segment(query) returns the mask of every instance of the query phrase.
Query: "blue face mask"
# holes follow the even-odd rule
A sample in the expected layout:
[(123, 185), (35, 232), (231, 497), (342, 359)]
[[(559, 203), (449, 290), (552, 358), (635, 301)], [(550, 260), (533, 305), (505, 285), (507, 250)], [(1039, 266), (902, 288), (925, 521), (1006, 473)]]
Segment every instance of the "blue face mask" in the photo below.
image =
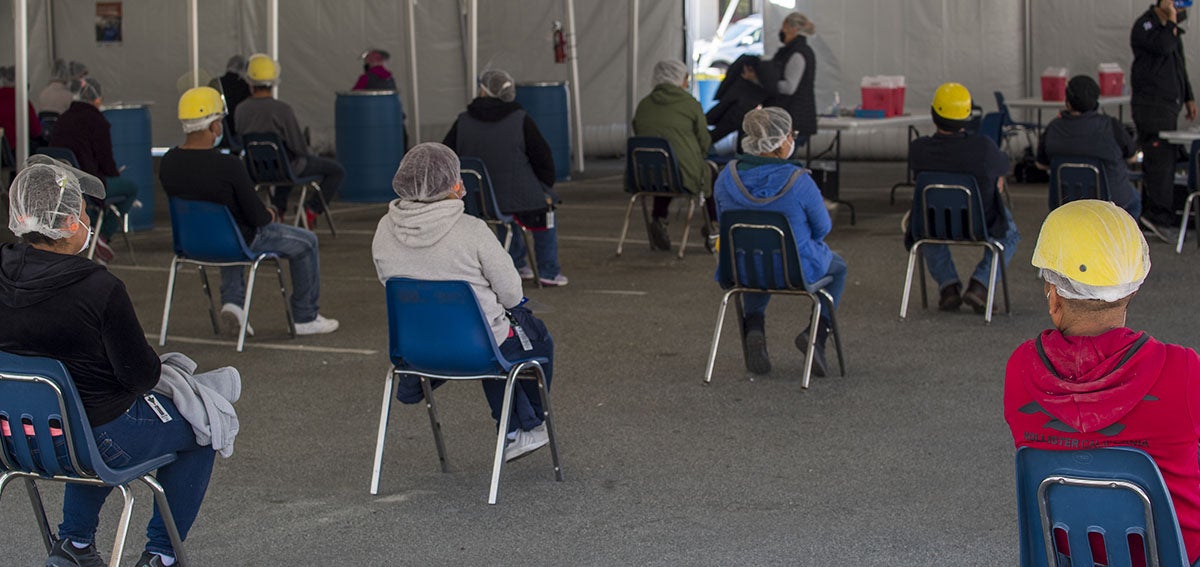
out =
[(213, 143), (214, 148), (219, 146), (223, 139), (223, 133), (216, 137)]

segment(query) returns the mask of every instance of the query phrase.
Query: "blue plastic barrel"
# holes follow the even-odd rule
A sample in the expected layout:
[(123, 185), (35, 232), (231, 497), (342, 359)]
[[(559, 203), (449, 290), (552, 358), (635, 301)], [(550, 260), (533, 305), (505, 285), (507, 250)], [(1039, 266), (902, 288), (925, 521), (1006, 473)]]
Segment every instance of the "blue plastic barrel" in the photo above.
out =
[(118, 168), (124, 167), (120, 176), (136, 184), (138, 189), (137, 199), (141, 202), (141, 206), (130, 210), (131, 229), (136, 230), (148, 230), (154, 228), (154, 214), (155, 186), (151, 148), (151, 120), (148, 106), (143, 104), (118, 104), (104, 107), (102, 112), (112, 127), (110, 131), (115, 162)]
[(533, 119), (541, 133), (551, 148), (555, 165), (556, 181), (570, 180), (571, 141), (570, 120), (568, 101), (568, 82), (546, 82), (518, 84), (516, 88), (516, 100)]
[(335, 113), (336, 147), (338, 160), (345, 169), (345, 178), (338, 195), (339, 200), (349, 202), (388, 202), (396, 197), (391, 185), (395, 173), (404, 154), (405, 140), (402, 103), (396, 90), (354, 91), (337, 93)]
[(702, 78), (698, 74), (696, 82), (698, 93), (697, 98), (701, 104), (703, 112), (707, 112), (718, 103), (713, 99), (721, 81), (719, 78)]

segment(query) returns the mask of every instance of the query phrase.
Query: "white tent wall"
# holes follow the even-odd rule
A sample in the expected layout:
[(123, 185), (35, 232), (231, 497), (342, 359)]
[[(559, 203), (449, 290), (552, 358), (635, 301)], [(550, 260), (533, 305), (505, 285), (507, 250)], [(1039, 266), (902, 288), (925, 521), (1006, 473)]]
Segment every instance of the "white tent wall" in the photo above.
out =
[[(37, 108), (37, 97), (50, 76), (52, 64), (49, 60), (49, 46), (47, 35), (45, 0), (27, 0), (27, 18), (29, 81), (30, 102)], [(13, 0), (0, 0), (0, 30), (4, 31), (4, 39), (0, 41), (0, 65), (6, 66), (15, 64), (14, 57), (15, 46), (13, 42), (14, 20)]]
[[(1023, 33), (1022, 0), (798, 0), (794, 8), (814, 21), (816, 32), (810, 40), (817, 58), (816, 90), (819, 113), (831, 106), (834, 92), (839, 93), (843, 109), (860, 103), (860, 81), (864, 75), (906, 75), (906, 108), (912, 113), (927, 113), (936, 86), (951, 80), (965, 84), (983, 109), (995, 109), (991, 93), (998, 90), (1014, 96), (1023, 92), (1022, 41)], [(907, 131), (901, 127), (842, 135), (843, 158), (904, 159), (907, 154)], [(764, 13), (765, 52), (770, 56), (780, 46), (776, 34), (784, 17), (793, 10), (780, 5), (788, 1), (766, 2)], [(814, 150), (824, 149), (833, 136), (821, 133), (812, 143)], [(928, 134), (932, 124), (920, 130)]]

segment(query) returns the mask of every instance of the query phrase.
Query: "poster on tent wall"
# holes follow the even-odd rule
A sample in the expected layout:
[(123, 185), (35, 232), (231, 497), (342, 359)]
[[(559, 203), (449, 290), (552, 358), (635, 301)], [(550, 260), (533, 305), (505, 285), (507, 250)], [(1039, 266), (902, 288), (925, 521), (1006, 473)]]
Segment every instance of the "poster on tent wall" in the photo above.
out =
[(96, 2), (95, 36), (97, 44), (118, 44), (122, 42), (122, 2)]

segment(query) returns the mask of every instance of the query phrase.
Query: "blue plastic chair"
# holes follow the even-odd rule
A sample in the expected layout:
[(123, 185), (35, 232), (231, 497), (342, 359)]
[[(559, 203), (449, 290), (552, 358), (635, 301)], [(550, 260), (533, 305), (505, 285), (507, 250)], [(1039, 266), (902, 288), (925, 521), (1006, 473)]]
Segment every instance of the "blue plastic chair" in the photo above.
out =
[(442, 470), (448, 473), (448, 463), (430, 380), (466, 381), (471, 380), (502, 380), (506, 381), (505, 398), (498, 430), (488, 503), (496, 504), (514, 388), (518, 379), (533, 379), (537, 381), (543, 407), (556, 480), (563, 481), (549, 394), (541, 365), (549, 362), (546, 358), (506, 359), (500, 352), (489, 324), (469, 284), (463, 281), (426, 281), (392, 277), (386, 283), (389, 353), (393, 365), (386, 378), (370, 492), (378, 494), (384, 446), (392, 402), (396, 395), (394, 378), (403, 374), (417, 375), (420, 379)]
[(513, 233), (520, 232), (525, 241), (528, 263), (538, 287), (542, 287), (537, 266), (536, 252), (529, 231), (520, 226), (511, 215), (505, 214), (500, 210), (493, 185), (485, 163), (478, 157), (460, 157), (460, 173), (466, 194), (463, 199), (466, 213), (481, 219), (488, 223), (499, 236), (499, 229), (504, 228), (503, 246), (507, 251), (510, 247)]
[(151, 472), (174, 461), (177, 454), (169, 453), (123, 468), (112, 468), (102, 460), (81, 400), (71, 377), (61, 362), (47, 358), (20, 356), (0, 351), (0, 421), (5, 432), (0, 440), (0, 497), (8, 484), (17, 479), (24, 479), (45, 547), (49, 553), (55, 541), (36, 480), (118, 488), (123, 498), (124, 506), (117, 528), (110, 565), (117, 565), (122, 553), (129, 525), (134, 500), (130, 485), (138, 479), (151, 489), (167, 529), (177, 558), (181, 564), (187, 564), (181, 539), (163, 489)]
[[(1196, 230), (1200, 232), (1200, 206), (1194, 206), (1193, 202), (1200, 198), (1200, 140), (1194, 141), (1189, 149), (1188, 172), (1187, 180), (1189, 193), (1185, 201), (1176, 249), (1177, 253), (1182, 253), (1182, 247), (1185, 239), (1188, 222), (1194, 212)], [(1200, 246), (1200, 238), (1197, 239), (1198, 246)]]
[(1001, 259), (1003, 245), (989, 240), (982, 202), (974, 177), (970, 175), (939, 172), (923, 172), (917, 175), (909, 230), (914, 243), (910, 252), (900, 314), (901, 319), (906, 318), (913, 277), (919, 257), (922, 263), (920, 282), (923, 307), (928, 307), (923, 256), (920, 256), (921, 247), (930, 244), (983, 247), (992, 251), (992, 263), (989, 276), (985, 323), (990, 324), (994, 302), (997, 272), (1001, 276), (1006, 314), (1010, 313), (1009, 296), (1005, 267)]
[[(1051, 451), (1022, 447), (1016, 454), (1016, 476), (1021, 565), (1027, 567), (1048, 565), (1061, 567), (1102, 564), (1112, 567), (1126, 567), (1137, 564), (1165, 567), (1186, 567), (1190, 565), (1170, 494), (1154, 461), (1143, 451), (1125, 447), (1074, 451)], [(1105, 557), (1094, 557), (1093, 546), (1099, 547), (1102, 541)], [(1133, 562), (1132, 556), (1145, 553), (1145, 561)], [(1065, 539), (1068, 549), (1061, 549), (1058, 544)], [(1140, 540), (1141, 545), (1132, 546), (1131, 541)]]
[(986, 113), (982, 118), (979, 129), (979, 134), (993, 141), (1000, 148), (1003, 138), (1003, 114), (999, 112)]
[(1020, 131), (1024, 132), (1030, 147), (1035, 147), (1035, 143), (1034, 136), (1040, 128), (1038, 124), (1027, 122), (1015, 121), (1012, 117), (1010, 110), (1005, 101), (1005, 97), (1001, 91), (994, 91), (994, 95), (999, 113), (1002, 115), (1002, 137), (1005, 142)]
[(159, 346), (165, 346), (175, 283), (179, 268), (185, 264), (197, 265), (208, 304), (210, 317), (215, 335), (220, 333), (220, 329), (205, 268), (210, 267), (244, 266), (250, 268), (244, 303), (242, 307), (245, 318), (240, 328), (236, 351), (243, 352), (257, 270), (262, 261), (274, 261), (279, 281), (290, 336), (295, 337), (295, 328), (287, 291), (282, 274), (278, 254), (269, 252), (255, 253), (248, 248), (232, 215), (224, 205), (208, 202), (169, 198), (169, 208), (172, 224), (174, 255), (171, 265), (159, 342)]
[(336, 237), (336, 229), (332, 214), (319, 183), (322, 177), (316, 176), (298, 177), (292, 170), (284, 144), (276, 133), (246, 133), (241, 136), (245, 151), (245, 159), (251, 179), (255, 182), (255, 190), (267, 189), (273, 192), (276, 188), (300, 186), (301, 190), (294, 225), (309, 228), (305, 211), (305, 205), (307, 194), (310, 188), (315, 191), (325, 211), (325, 215), (333, 237)]
[(683, 234), (677, 256), (683, 259), (692, 220), (697, 206), (701, 209), (706, 227), (709, 219), (704, 212), (704, 195), (683, 186), (678, 164), (668, 140), (662, 138), (638, 136), (627, 139), (627, 162), (625, 178), (625, 191), (632, 194), (627, 207), (623, 226), (618, 242), (616, 254), (621, 256), (634, 205), (641, 202), (645, 222), (648, 232), (652, 221), (645, 201), (647, 197), (685, 198), (690, 201)]
[[(133, 247), (128, 235), (130, 231), (130, 214), (119, 211), (118, 206), (126, 202), (127, 198), (123, 196), (114, 196), (103, 199), (103, 207), (109, 211), (122, 222), (121, 233), (129, 253), (131, 262), (136, 265), (136, 259)], [(34, 153), (48, 156), (79, 169), (79, 163), (76, 155), (70, 148), (47, 146), (37, 149)], [(97, 219), (93, 228), (95, 233), (99, 234), (104, 224), (105, 215), (97, 211), (93, 216)], [(99, 242), (99, 238), (93, 238), (88, 250), (87, 259), (94, 259), (96, 249)], [(89, 203), (90, 208), (94, 211), (98, 208)]]
[[(726, 290), (721, 303), (705, 375), (705, 383), (710, 383), (721, 332), (729, 301), (744, 293), (762, 293), (808, 297), (813, 306), (809, 324), (809, 330), (818, 329), (822, 307), (828, 307), (831, 330), (835, 343), (841, 375), (845, 377), (845, 365), (841, 340), (832, 297), (825, 288), (833, 281), (829, 275), (813, 281), (807, 279), (803, 271), (790, 224), (781, 212), (763, 210), (729, 210), (720, 213), (720, 251), (718, 255), (718, 284)], [(817, 332), (810, 332), (805, 357), (802, 388), (808, 388)], [(739, 322), (744, 319), (742, 300), (734, 300)]]
[(1111, 200), (1110, 192), (1102, 163), (1099, 159), (1079, 156), (1059, 156), (1052, 158), (1049, 188), (1049, 209), (1053, 210), (1062, 205), (1075, 200), (1088, 199)]

